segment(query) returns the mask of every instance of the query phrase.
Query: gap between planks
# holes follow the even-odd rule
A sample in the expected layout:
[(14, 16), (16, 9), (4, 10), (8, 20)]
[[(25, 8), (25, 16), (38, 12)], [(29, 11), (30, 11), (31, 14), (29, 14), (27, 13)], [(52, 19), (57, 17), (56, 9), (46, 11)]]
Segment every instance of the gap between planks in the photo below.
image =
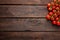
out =
[(60, 32), (60, 31), (0, 31), (1, 32)]
[(1, 5), (16, 5), (27, 6), (47, 6), (47, 4), (0, 4)]
[(0, 17), (0, 19), (45, 19), (45, 17)]

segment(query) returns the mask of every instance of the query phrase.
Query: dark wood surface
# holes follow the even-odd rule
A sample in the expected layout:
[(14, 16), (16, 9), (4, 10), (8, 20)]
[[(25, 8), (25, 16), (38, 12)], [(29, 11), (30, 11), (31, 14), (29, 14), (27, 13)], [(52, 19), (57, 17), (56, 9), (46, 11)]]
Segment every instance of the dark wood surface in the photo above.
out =
[(0, 35), (1, 40), (60, 40), (60, 32), (1, 32)]
[(46, 3), (53, 1), (51, 0), (0, 0), (0, 4), (48, 4)]
[(0, 17), (45, 17), (47, 14), (48, 13), (47, 8), (46, 6), (24, 6), (22, 5), (23, 6), (19, 5), (15, 6), (17, 5), (0, 5)]
[(48, 13), (47, 8), (47, 3), (52, 1), (54, 0), (0, 0), (0, 40), (60, 40), (60, 27), (56, 26), (51, 24), (51, 22), (47, 21), (45, 17)]
[(49, 22), (45, 19), (32, 19), (26, 18), (28, 19), (1, 19), (0, 22), (0, 31), (24, 31), (28, 30), (33, 31), (60, 31), (60, 27), (55, 26), (50, 23), (52, 22)]

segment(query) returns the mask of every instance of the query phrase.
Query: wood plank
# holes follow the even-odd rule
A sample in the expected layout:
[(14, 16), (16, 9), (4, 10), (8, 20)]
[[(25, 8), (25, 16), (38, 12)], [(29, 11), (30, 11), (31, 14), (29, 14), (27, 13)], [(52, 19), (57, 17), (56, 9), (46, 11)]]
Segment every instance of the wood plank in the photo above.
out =
[(0, 39), (3, 40), (60, 40), (60, 32), (0, 32)]
[(26, 30), (33, 31), (60, 31), (60, 27), (52, 25), (50, 22), (45, 19), (32, 19), (26, 18), (28, 19), (0, 19), (0, 31), (28, 31)]
[(11, 5), (13, 6), (9, 5), (11, 6), (4, 5), (0, 5), (0, 17), (45, 17), (47, 14), (48, 13), (47, 8), (46, 6), (15, 6)]
[(46, 3), (53, 1), (51, 0), (0, 0), (0, 4), (48, 4)]

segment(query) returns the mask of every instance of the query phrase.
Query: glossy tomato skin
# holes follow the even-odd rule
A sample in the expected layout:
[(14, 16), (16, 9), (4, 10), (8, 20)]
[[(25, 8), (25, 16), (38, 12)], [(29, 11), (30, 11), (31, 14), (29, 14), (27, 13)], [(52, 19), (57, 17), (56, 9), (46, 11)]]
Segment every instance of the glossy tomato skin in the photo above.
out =
[(48, 20), (50, 20), (50, 15), (47, 15), (46, 18)]
[(59, 1), (60, 3), (60, 0), (58, 0)]
[(60, 9), (60, 4), (59, 7)]
[(56, 21), (52, 21), (52, 24), (56, 25), (57, 24)]
[(58, 5), (60, 4), (55, 4), (56, 7), (60, 6)]
[(56, 8), (56, 6), (53, 6), (52, 9), (55, 10)]
[(56, 0), (53, 1), (56, 2)]
[(51, 3), (48, 3), (47, 5), (48, 9), (51, 5)]
[(57, 25), (60, 26), (60, 22), (58, 21), (57, 20)]
[(57, 17), (56, 20), (57, 21), (60, 19)]
[(60, 13), (57, 13), (58, 16), (56, 16), (60, 18), (59, 15), (60, 17)]
[(57, 13), (58, 15), (60, 12), (60, 10), (58, 10)]
[(51, 16), (53, 15), (53, 12), (51, 12), (47, 13)]
[(56, 7), (56, 10), (59, 10), (59, 7)]
[(60, 13), (59, 9), (57, 12), (58, 15)]

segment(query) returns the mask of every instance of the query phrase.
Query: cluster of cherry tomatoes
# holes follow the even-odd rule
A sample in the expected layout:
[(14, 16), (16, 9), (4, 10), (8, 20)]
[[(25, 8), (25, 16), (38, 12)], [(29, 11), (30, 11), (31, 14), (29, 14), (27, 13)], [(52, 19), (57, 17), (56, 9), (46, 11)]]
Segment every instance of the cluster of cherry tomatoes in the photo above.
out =
[(52, 23), (52, 24), (60, 26), (60, 0), (54, 0), (54, 1), (50, 3), (49, 2), (47, 6), (48, 12), (49, 10), (47, 17), (46, 15), (46, 19), (51, 21)]

